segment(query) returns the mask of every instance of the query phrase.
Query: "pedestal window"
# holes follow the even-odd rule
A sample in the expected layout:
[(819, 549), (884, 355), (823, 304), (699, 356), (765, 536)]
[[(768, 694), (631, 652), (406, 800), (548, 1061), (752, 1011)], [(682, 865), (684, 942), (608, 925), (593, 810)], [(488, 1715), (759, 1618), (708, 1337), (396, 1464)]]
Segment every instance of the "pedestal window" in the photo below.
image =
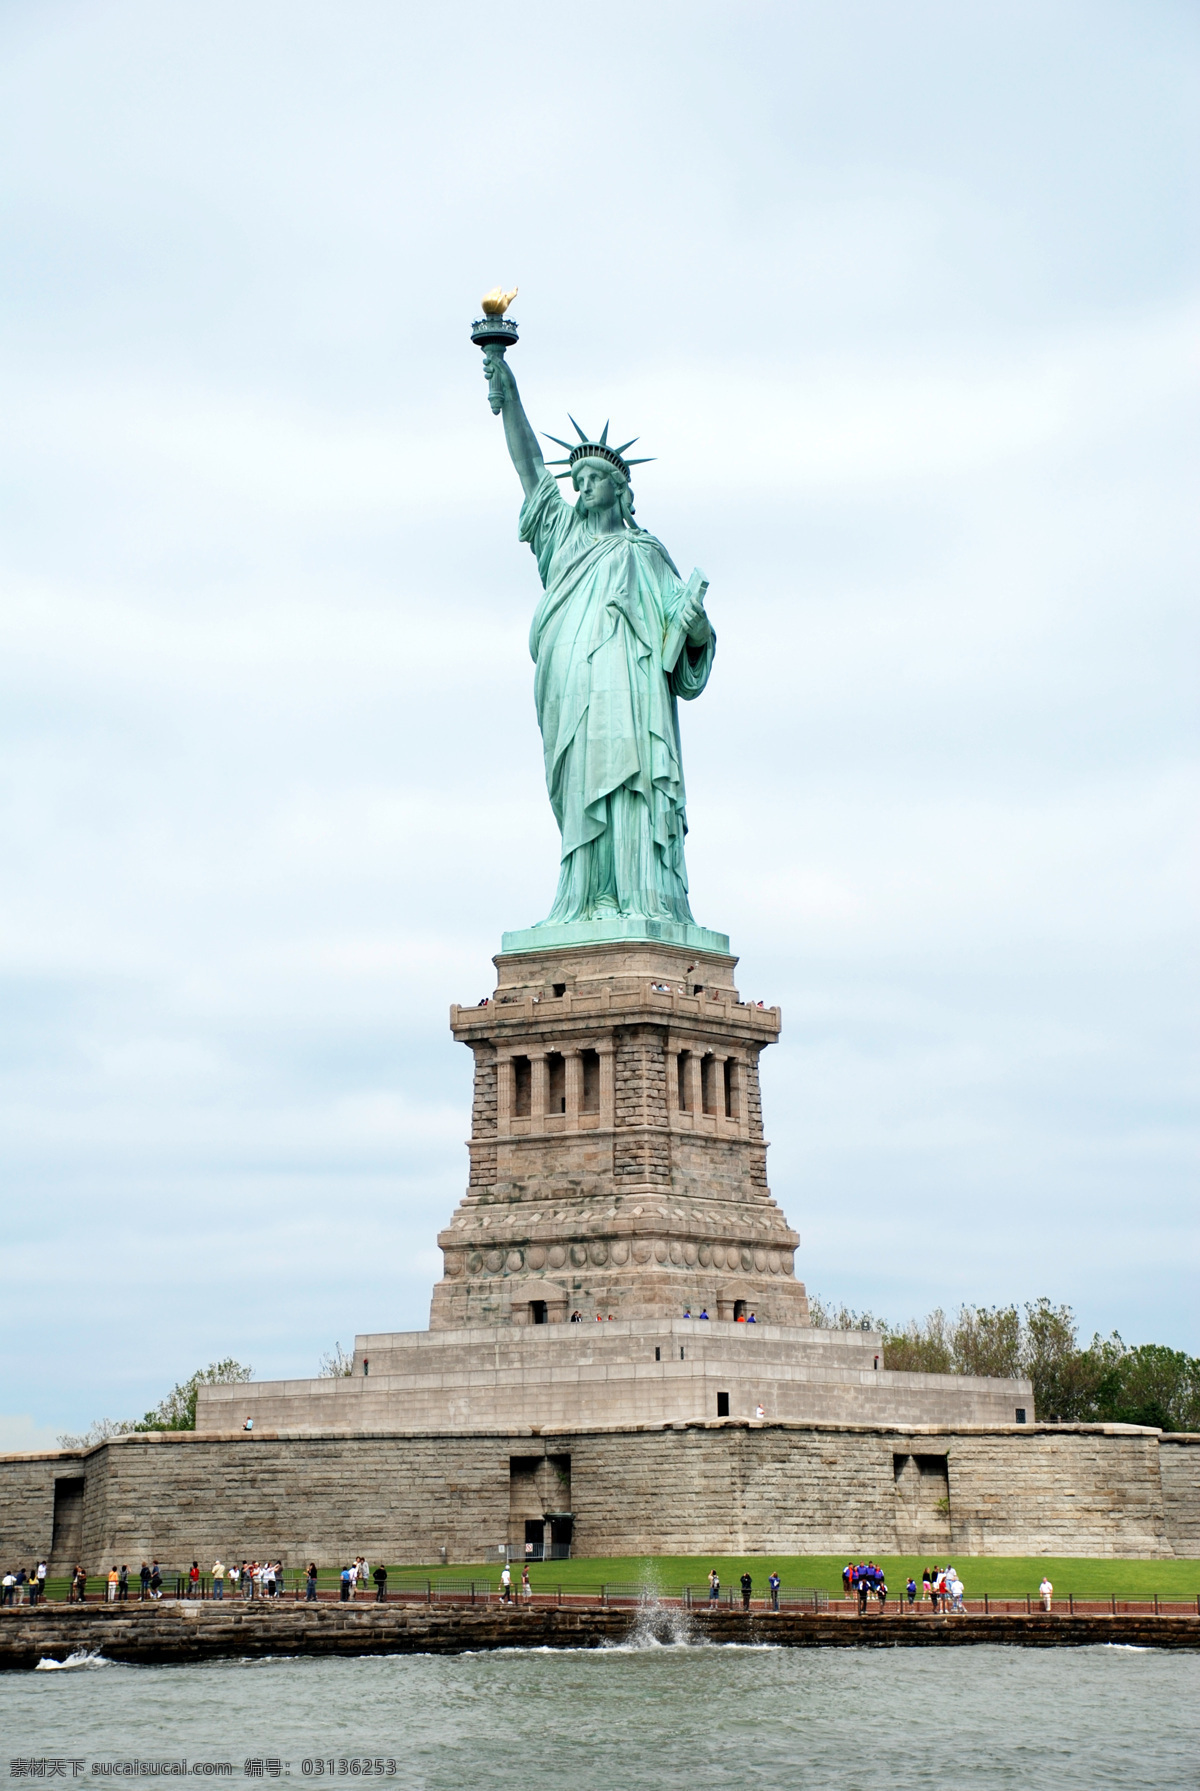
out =
[(600, 1060), (599, 1053), (592, 1049), (584, 1049), (579, 1053), (582, 1076), (582, 1089), (581, 1112), (591, 1114), (600, 1114)]

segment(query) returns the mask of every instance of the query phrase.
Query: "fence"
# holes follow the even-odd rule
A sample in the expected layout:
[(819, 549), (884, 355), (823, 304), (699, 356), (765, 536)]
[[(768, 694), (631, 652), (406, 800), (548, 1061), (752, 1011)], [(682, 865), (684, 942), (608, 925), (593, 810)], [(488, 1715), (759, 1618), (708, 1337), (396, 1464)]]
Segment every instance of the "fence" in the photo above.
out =
[[(539, 1585), (533, 1592), (532, 1603), (565, 1606), (634, 1606), (646, 1599), (698, 1611), (742, 1606), (739, 1584), (722, 1585), (718, 1600), (711, 1600), (707, 1584), (654, 1589), (637, 1582), (605, 1582), (596, 1588)], [(483, 1577), (390, 1577), (385, 1593), (389, 1602), (489, 1604), (501, 1598), (499, 1567)], [(1170, 1599), (1157, 1595), (1141, 1599), (1122, 1598), (1114, 1594), (1092, 1597), (1054, 1594), (1053, 1613), (1086, 1616), (1200, 1616), (1200, 1598)], [(837, 1617), (858, 1616), (858, 1597), (834, 1597), (818, 1588), (780, 1586), (780, 1613), (800, 1614), (810, 1612)], [(881, 1608), (873, 1595), (867, 1603), (870, 1620), (905, 1620), (954, 1619), (942, 1600), (937, 1610), (919, 1597), (912, 1606), (902, 1592)], [(1032, 1593), (1012, 1599), (990, 1595), (964, 1600), (963, 1615), (1038, 1615), (1042, 1609), (1039, 1595)], [(161, 1598), (213, 1600), (213, 1577), (203, 1574), (192, 1588), (186, 1571), (162, 1570)], [(263, 1600), (262, 1586), (252, 1583), (252, 1599), (269, 1603), (303, 1600), (307, 1589), (304, 1572), (286, 1571), (275, 1598)], [(44, 1598), (57, 1604), (72, 1601), (70, 1579), (57, 1575), (46, 1580)], [(107, 1575), (92, 1575), (87, 1580), (85, 1600), (90, 1606), (107, 1602)], [(340, 1600), (340, 1585), (327, 1569), (318, 1589), (318, 1599), (324, 1603)], [(751, 1607), (759, 1611), (770, 1607), (770, 1593), (764, 1584), (755, 1582)], [(130, 1574), (127, 1602), (140, 1602), (143, 1596), (140, 1578)], [(519, 1571), (512, 1570), (511, 1601), (522, 1603)], [(28, 1587), (12, 1588), (12, 1605), (29, 1603)], [(375, 1602), (375, 1586), (362, 1586), (355, 1603)], [(243, 1599), (243, 1588), (225, 1581), (225, 1600)]]

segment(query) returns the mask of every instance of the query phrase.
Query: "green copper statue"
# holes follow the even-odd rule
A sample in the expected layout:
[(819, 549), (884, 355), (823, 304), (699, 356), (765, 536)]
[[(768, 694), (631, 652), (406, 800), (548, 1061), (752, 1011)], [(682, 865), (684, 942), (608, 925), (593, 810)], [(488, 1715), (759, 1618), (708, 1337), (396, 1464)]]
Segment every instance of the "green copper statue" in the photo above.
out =
[[(565, 473), (549, 474), (501, 347), (485, 346), (484, 367), (494, 408), (503, 416), (507, 444), (525, 493), (518, 530), (535, 554), (545, 592), (533, 620), (529, 645), (536, 668), (535, 694), (550, 800), (561, 834), (561, 869), (554, 905), (543, 926), (623, 917), (691, 924), (683, 843), (687, 825), (676, 699), (692, 700), (704, 690), (715, 654), (715, 635), (704, 609), (706, 582), (698, 571), (685, 584), (662, 543), (635, 524), (629, 459), (607, 443), (608, 425), (594, 442), (571, 420), (581, 440), (568, 450)], [(565, 501), (555, 479), (569, 477), (579, 497), (573, 506)]]

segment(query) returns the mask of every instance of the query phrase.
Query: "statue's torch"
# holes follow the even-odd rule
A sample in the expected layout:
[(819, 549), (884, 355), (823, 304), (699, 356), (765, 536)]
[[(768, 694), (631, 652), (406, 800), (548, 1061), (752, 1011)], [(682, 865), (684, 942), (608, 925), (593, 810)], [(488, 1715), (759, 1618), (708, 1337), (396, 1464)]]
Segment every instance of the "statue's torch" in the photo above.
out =
[[(485, 316), (472, 325), (471, 340), (485, 350), (491, 349), (502, 357), (508, 347), (518, 342), (517, 324), (504, 316), (508, 306), (517, 294), (517, 288), (507, 293), (498, 287), (484, 296), (482, 306)], [(499, 414), (502, 407), (502, 393), (499, 380), (494, 373), (489, 379), (489, 400), (493, 414)]]

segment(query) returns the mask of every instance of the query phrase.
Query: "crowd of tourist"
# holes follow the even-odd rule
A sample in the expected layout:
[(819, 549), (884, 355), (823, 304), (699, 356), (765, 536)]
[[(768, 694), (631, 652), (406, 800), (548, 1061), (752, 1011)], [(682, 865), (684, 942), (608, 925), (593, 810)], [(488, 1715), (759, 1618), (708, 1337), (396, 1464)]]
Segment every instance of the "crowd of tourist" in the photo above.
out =
[(43, 1560), (28, 1569), (23, 1567), (7, 1570), (0, 1580), (0, 1606), (10, 1606), (25, 1603), (32, 1605), (39, 1602), (44, 1596), (47, 1563)]
[(935, 1613), (940, 1609), (958, 1614), (964, 1614), (963, 1599), (965, 1588), (953, 1565), (948, 1564), (941, 1569), (935, 1564), (923, 1575), (922, 1586), (923, 1595), (929, 1599)]
[[(218, 1558), (212, 1566), (207, 1586), (198, 1561), (194, 1559), (186, 1573), (175, 1575), (177, 1597), (198, 1598), (208, 1595), (221, 1602), (226, 1595), (246, 1601), (279, 1599), (286, 1592), (286, 1575), (282, 1560), (236, 1560), (227, 1566)], [(48, 1565), (43, 1559), (34, 1566), (11, 1569), (0, 1576), (0, 1606), (35, 1605), (44, 1600)], [(340, 1598), (349, 1602), (374, 1585), (377, 1602), (386, 1601), (388, 1572), (382, 1565), (372, 1572), (364, 1555), (341, 1568), (338, 1578)], [(165, 1577), (158, 1561), (142, 1562), (135, 1581), (139, 1602), (161, 1599)], [(105, 1602), (122, 1603), (130, 1598), (130, 1568), (116, 1563), (101, 1580)], [(67, 1598), (70, 1603), (85, 1602), (89, 1576), (84, 1566), (76, 1564), (67, 1578)], [(317, 1599), (318, 1567), (311, 1561), (303, 1574), (305, 1597), (309, 1602)], [(293, 1588), (299, 1594), (299, 1574)]]
[(844, 1591), (848, 1597), (857, 1596), (860, 1616), (866, 1614), (869, 1597), (873, 1594), (877, 1598), (881, 1611), (886, 1608), (888, 1589), (883, 1570), (870, 1560), (859, 1564), (848, 1563), (842, 1574)]
[[(965, 1588), (952, 1564), (941, 1568), (935, 1564), (922, 1574), (922, 1596), (929, 1601), (933, 1612), (964, 1614), (963, 1599)], [(866, 1614), (870, 1597), (875, 1595), (881, 1611), (885, 1610), (889, 1593), (883, 1569), (871, 1560), (857, 1564), (848, 1563), (842, 1572), (844, 1593), (849, 1598), (857, 1597), (860, 1615)], [(917, 1598), (917, 1582), (910, 1576), (904, 1589), (904, 1596), (911, 1609)]]

